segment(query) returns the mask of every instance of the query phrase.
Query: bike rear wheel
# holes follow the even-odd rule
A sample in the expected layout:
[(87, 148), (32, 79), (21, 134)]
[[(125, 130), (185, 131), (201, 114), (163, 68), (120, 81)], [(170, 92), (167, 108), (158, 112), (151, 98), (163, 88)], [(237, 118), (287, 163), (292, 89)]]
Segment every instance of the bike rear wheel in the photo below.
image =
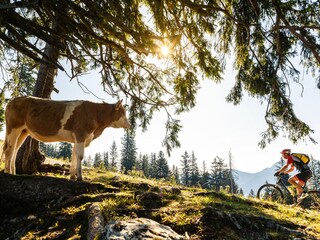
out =
[(271, 201), (281, 203), (285, 202), (284, 201), (284, 196), (282, 191), (280, 188), (273, 184), (263, 184), (258, 190), (257, 194), (257, 198), (261, 200)]
[(307, 198), (303, 199), (302, 203), (305, 208), (320, 210), (320, 191), (316, 190), (311, 190), (307, 192), (308, 196)]

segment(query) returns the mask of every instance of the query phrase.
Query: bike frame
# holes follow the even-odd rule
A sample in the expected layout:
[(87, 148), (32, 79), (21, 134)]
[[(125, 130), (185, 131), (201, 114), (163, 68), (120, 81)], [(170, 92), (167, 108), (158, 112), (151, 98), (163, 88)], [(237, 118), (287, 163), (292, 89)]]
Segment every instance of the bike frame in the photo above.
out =
[[(283, 178), (280, 176), (286, 175), (284, 174), (281, 174), (277, 175), (277, 183), (276, 181), (275, 186), (279, 187), (282, 192), (292, 197), (294, 203), (297, 203), (296, 195), (291, 192), (290, 191), (286, 185)], [(305, 184), (304, 188), (307, 189), (306, 185)], [(282, 190), (283, 188), (284, 190), (284, 191)]]
[(281, 174), (277, 176), (277, 183), (276, 181), (275, 186), (280, 187), (282, 187), (287, 193), (288, 194), (294, 198), (294, 195), (290, 192), (288, 188), (284, 182), (284, 181), (281, 176), (282, 176)]

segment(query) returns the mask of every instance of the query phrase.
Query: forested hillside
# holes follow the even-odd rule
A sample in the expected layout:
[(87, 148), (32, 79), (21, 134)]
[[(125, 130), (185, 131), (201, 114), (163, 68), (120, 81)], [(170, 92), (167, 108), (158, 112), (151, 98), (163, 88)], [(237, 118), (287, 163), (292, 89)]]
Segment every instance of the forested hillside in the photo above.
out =
[[(158, 179), (165, 180), (187, 186), (200, 186), (205, 189), (218, 190), (227, 188), (232, 193), (255, 196), (257, 189), (263, 184), (267, 182), (271, 183), (275, 182), (274, 173), (285, 163), (280, 161), (276, 163), (272, 166), (256, 173), (248, 173), (237, 170), (233, 168), (233, 160), (231, 150), (229, 153), (229, 158), (227, 159), (217, 156), (213, 160), (200, 163), (193, 151), (185, 151), (179, 160), (177, 165), (170, 166), (164, 154), (160, 149), (158, 153), (138, 153), (139, 150), (135, 147), (135, 141), (134, 134), (130, 134), (126, 133), (123, 137), (121, 146), (119, 148), (114, 141), (110, 148), (97, 153), (93, 156), (86, 156), (83, 163), (85, 166), (103, 170), (117, 171), (151, 179)], [(72, 144), (64, 143), (58, 144), (42, 144), (41, 147), (46, 156), (65, 159), (71, 159)], [(313, 158), (309, 164), (314, 174), (309, 181), (310, 188), (319, 189), (320, 185), (320, 161)]]

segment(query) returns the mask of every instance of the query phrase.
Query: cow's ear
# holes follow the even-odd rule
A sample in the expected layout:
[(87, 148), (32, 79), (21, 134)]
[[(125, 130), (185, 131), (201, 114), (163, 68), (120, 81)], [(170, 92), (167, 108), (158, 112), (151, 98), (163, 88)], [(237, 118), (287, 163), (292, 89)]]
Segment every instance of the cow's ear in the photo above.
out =
[(116, 103), (115, 109), (118, 110), (119, 110), (122, 105), (122, 101), (124, 101), (122, 99), (120, 100)]

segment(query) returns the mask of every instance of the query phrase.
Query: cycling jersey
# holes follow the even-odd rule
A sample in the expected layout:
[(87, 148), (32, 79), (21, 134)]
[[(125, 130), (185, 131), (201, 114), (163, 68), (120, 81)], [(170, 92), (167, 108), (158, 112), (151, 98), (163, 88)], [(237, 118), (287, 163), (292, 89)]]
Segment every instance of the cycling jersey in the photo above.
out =
[(297, 170), (301, 172), (306, 171), (311, 169), (309, 167), (308, 164), (303, 163), (300, 159), (294, 156), (289, 155), (287, 159), (287, 164), (293, 164), (295, 166)]

